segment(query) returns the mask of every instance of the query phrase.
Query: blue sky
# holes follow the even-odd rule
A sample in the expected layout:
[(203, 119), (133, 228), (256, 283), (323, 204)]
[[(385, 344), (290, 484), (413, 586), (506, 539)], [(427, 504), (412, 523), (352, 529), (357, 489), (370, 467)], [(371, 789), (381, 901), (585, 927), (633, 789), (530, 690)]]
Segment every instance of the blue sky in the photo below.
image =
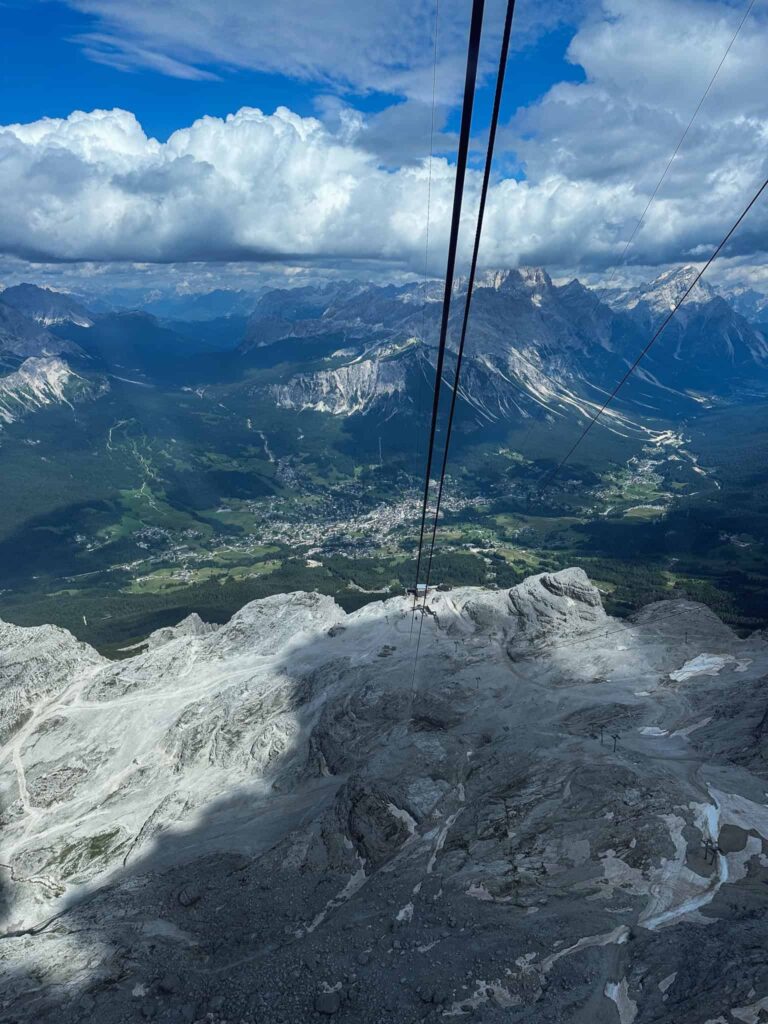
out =
[[(2, 60), (0, 102), (0, 123), (31, 122), (43, 117), (66, 117), (74, 110), (122, 108), (133, 112), (148, 134), (163, 141), (175, 130), (206, 114), (222, 117), (244, 106), (258, 107), (269, 113), (282, 104), (305, 117), (316, 114), (316, 99), (329, 91), (322, 84), (297, 80), (289, 76), (238, 68), (229, 68), (213, 61), (203, 66), (217, 79), (184, 79), (139, 66), (126, 71), (88, 58), (77, 38), (92, 32), (95, 18), (57, 0), (17, 1), (0, 6)], [(567, 47), (575, 32), (574, 25), (560, 24), (523, 46), (518, 52), (505, 89), (504, 114), (508, 119), (517, 107), (526, 106), (544, 94), (557, 81), (583, 81), (583, 69), (565, 60)], [(345, 90), (338, 94), (361, 111), (375, 113), (401, 101), (402, 96), (374, 91), (356, 92)], [(493, 90), (488, 81), (478, 94), (476, 128), (485, 128)], [(451, 112), (448, 128), (458, 129), (458, 108)]]
[[(391, 278), (423, 272), (429, 205), (429, 268), (437, 277), (444, 269), (469, 13), (468, 0), (440, 0), (435, 153), (430, 183), (427, 165), (432, 89), (434, 0), (293, 0), (290, 5), (264, 0), (8, 0), (0, 6), (0, 283), (40, 274), (50, 280), (86, 276), (94, 287), (133, 275), (182, 287), (233, 284), (267, 271), (293, 279), (322, 272), (380, 273)], [(480, 255), (484, 267), (542, 264), (556, 275), (598, 278), (614, 265), (747, 8), (743, 0), (518, 0), (495, 168)], [(765, 139), (768, 133), (768, 4), (757, 0), (628, 253), (628, 271), (639, 275), (706, 257), (766, 172)], [(467, 180), (461, 259), (468, 254), (505, 0), (486, 0), (480, 85), (476, 107), (474, 167)], [(768, 217), (762, 203), (735, 237), (720, 271), (768, 291), (765, 251)]]
[(134, 112), (148, 134), (163, 140), (173, 131), (206, 114), (222, 117), (244, 106), (258, 106), (270, 112), (283, 103), (304, 116), (313, 114), (313, 90), (282, 76), (245, 71), (223, 72), (219, 81), (185, 80), (148, 69), (134, 69), (128, 72), (89, 60), (74, 39), (91, 28), (93, 19), (58, 2), (12, 4), (0, 9), (2, 20), (2, 91), (0, 95), (0, 123), (31, 122), (43, 117), (66, 117), (74, 110), (108, 109), (119, 107)]

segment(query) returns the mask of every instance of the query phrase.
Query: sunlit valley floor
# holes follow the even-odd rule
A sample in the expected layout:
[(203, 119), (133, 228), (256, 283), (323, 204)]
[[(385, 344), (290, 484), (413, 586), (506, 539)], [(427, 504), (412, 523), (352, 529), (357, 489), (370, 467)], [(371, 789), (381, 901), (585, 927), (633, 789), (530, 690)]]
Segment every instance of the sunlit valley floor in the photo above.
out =
[[(222, 623), (249, 600), (298, 588), (330, 594), (347, 610), (400, 592), (413, 581), (439, 302), (421, 286), (380, 288), (346, 282), (333, 287), (266, 292), (251, 316), (233, 315), (192, 322), (161, 320), (139, 312), (92, 314), (65, 296), (28, 286), (2, 293), (0, 319), (0, 473), (7, 484), (0, 509), (0, 616), (22, 625), (57, 623), (112, 656), (192, 612)], [(765, 411), (768, 392), (765, 333), (715, 293), (700, 286), (680, 327), (544, 492), (540, 486), (597, 406), (649, 325), (689, 281), (688, 269), (605, 303), (576, 281), (558, 288), (541, 269), (490, 274), (478, 288), (432, 579), (450, 585), (511, 586), (532, 572), (581, 564), (595, 580), (610, 611), (623, 616), (650, 601), (683, 594), (702, 601), (742, 632), (768, 623)], [(702, 367), (692, 381), (680, 380), (681, 365)]]

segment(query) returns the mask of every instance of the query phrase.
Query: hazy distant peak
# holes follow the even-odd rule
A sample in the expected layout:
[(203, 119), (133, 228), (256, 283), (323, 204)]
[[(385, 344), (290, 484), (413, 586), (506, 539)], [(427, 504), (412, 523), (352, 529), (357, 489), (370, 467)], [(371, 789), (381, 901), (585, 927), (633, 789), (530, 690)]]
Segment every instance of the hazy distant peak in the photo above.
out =
[[(626, 290), (612, 290), (605, 298), (616, 308), (633, 309), (642, 303), (657, 312), (666, 312), (676, 308), (701, 269), (690, 264), (682, 267), (669, 269), (657, 276), (654, 280)], [(704, 304), (720, 297), (715, 289), (703, 280), (697, 283), (686, 300), (686, 305)]]
[(541, 267), (525, 267), (515, 268), (498, 268), (486, 271), (478, 277), (478, 286), (499, 291), (516, 291), (523, 290), (531, 292), (552, 288), (552, 282), (548, 273)]
[(84, 306), (68, 294), (30, 283), (23, 283), (5, 289), (0, 296), (0, 300), (42, 326), (47, 327), (65, 323), (71, 323), (84, 328), (93, 326), (93, 320)]
[(55, 355), (63, 353), (82, 354), (81, 349), (73, 343), (57, 337), (39, 323), (24, 314), (11, 303), (6, 301), (6, 296), (11, 289), (7, 289), (0, 297), (0, 351), (6, 351), (22, 357)]

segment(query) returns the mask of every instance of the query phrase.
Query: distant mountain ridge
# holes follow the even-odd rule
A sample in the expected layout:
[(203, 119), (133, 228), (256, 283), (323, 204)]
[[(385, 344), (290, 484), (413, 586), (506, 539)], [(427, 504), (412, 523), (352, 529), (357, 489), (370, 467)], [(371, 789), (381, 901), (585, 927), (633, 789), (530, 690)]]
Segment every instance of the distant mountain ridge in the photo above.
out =
[(726, 296), (736, 311), (746, 318), (754, 322), (763, 324), (768, 322), (768, 296), (753, 289), (738, 287), (730, 290)]
[[(691, 282), (696, 268), (686, 267), (660, 275), (652, 284), (611, 296), (609, 303), (577, 280), (556, 286), (543, 268), (489, 271), (478, 278), (473, 298), (461, 397), (483, 418), (562, 414), (576, 407), (588, 414), (604, 392), (611, 389)], [(279, 405), (354, 416), (391, 404), (394, 395), (410, 396), (414, 374), (424, 373), (424, 362), (434, 364), (441, 311), (439, 285), (415, 283), (398, 286), (358, 286), (300, 290), (300, 296), (271, 291), (262, 298), (249, 322), (241, 349), (243, 354), (288, 340), (301, 340), (301, 354), (308, 363), (322, 357), (330, 367), (297, 374), (271, 391)], [(768, 342), (763, 334), (708, 285), (698, 285), (639, 369), (626, 398), (661, 413), (684, 410), (694, 401), (721, 399), (743, 386), (768, 388)], [(448, 349), (455, 351), (463, 303), (454, 301)], [(275, 314), (283, 308), (301, 312), (295, 319)], [(467, 282), (456, 281), (455, 298), (463, 296)], [(336, 337), (337, 348), (328, 352), (322, 342)]]
[(149, 296), (138, 308), (162, 318), (198, 321), (205, 321), (222, 317), (251, 315), (262, 290), (255, 292), (243, 289), (214, 289), (208, 292), (153, 296)]
[(75, 343), (59, 337), (2, 300), (2, 293), (0, 293), (0, 352), (23, 358), (32, 357), (44, 357), (65, 354), (77, 355), (83, 353)]
[[(316, 411), (340, 417), (372, 414), (383, 419), (415, 409), (417, 394), (433, 380), (442, 304), (442, 282), (411, 282), (400, 285), (340, 280), (255, 293), (220, 290), (178, 298), (198, 305), (199, 319), (232, 306), (255, 307), (247, 320), (229, 315), (212, 319), (196, 336), (193, 322), (161, 320), (146, 310), (93, 314), (71, 296), (25, 283), (0, 293), (0, 349), (19, 358), (63, 355), (95, 360), (94, 367), (143, 376), (177, 374), (196, 354), (211, 352), (200, 384), (212, 383), (220, 367), (237, 365), (237, 357), (221, 359), (213, 353), (236, 345), (244, 366), (278, 370), (255, 388), (280, 408)], [(698, 268), (687, 266), (668, 270), (646, 285), (603, 292), (575, 280), (557, 285), (543, 267), (495, 268), (479, 275), (474, 292), (460, 396), (462, 408), (478, 422), (592, 415), (690, 285)], [(768, 393), (768, 339), (711, 285), (700, 281), (638, 369), (605, 421), (626, 424), (626, 416), (685, 417), (699, 406)], [(467, 281), (457, 277), (449, 332), (445, 382), (451, 380)]]
[(45, 327), (49, 327), (65, 323), (71, 323), (81, 327), (90, 327), (93, 323), (92, 314), (70, 294), (26, 283), (5, 288), (0, 294), (0, 301), (11, 306), (33, 321)]

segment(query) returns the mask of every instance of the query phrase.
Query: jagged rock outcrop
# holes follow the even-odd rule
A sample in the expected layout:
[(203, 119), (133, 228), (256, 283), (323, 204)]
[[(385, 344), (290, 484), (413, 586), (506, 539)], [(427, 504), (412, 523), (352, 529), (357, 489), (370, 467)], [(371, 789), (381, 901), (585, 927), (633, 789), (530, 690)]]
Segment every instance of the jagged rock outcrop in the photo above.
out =
[(98, 396), (108, 390), (108, 384), (103, 378), (87, 379), (74, 372), (66, 362), (59, 358), (43, 358), (31, 357), (26, 359), (16, 371), (0, 378), (0, 427), (15, 422), (44, 407), (58, 404), (72, 406), (74, 402)]
[(191, 613), (176, 625), (159, 629), (150, 634), (145, 643), (148, 650), (154, 650), (172, 641), (185, 637), (204, 636), (216, 630), (216, 625), (204, 622), (197, 613)]
[(26, 628), (0, 621), (0, 742), (6, 743), (31, 716), (39, 705), (57, 697), (74, 682), (80, 672), (93, 670), (106, 663), (91, 647), (78, 641), (66, 630), (50, 625)]
[(512, 644), (525, 648), (532, 643), (549, 639), (561, 643), (568, 643), (589, 629), (602, 624), (606, 618), (598, 592), (581, 569), (570, 569), (554, 574), (546, 573), (529, 578), (509, 593), (510, 606), (517, 620), (517, 625), (512, 637)]
[(762, 999), (764, 882), (768, 879), (768, 815), (764, 802), (768, 642), (760, 635), (741, 640), (704, 608), (689, 601), (658, 602), (625, 623), (608, 617), (585, 573), (572, 569), (533, 577), (507, 592), (464, 588), (430, 594), (417, 660), (409, 600), (397, 597), (347, 615), (327, 596), (298, 593), (252, 602), (216, 630), (194, 617), (150, 637), (147, 651), (110, 663), (60, 629), (0, 626), (0, 681), (23, 692), (26, 711), (0, 749), (3, 1012), (23, 1024), (70, 1024), (88, 1018), (107, 1024), (153, 1019), (301, 1024), (319, 1007), (345, 1021), (397, 1022), (460, 1017), (612, 1023), (619, 1011), (634, 1022), (739, 1019)]

